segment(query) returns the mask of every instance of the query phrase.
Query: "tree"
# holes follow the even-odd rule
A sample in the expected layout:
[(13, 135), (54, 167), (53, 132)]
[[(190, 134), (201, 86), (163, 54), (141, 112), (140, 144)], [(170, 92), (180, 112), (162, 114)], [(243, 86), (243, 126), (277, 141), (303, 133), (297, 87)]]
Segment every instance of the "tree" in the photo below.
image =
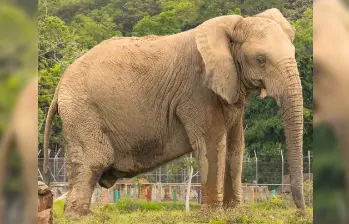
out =
[(147, 15), (140, 20), (133, 28), (133, 36), (141, 36), (153, 34), (158, 35), (164, 35), (177, 33), (182, 31), (182, 28), (190, 24), (194, 23), (195, 19), (197, 16), (195, 9), (195, 5), (191, 2), (187, 0), (183, 0), (177, 3), (169, 2), (163, 3), (163, 7), (164, 11), (157, 15), (151, 17)]
[(77, 14), (73, 19), (70, 25), (77, 37), (76, 40), (83, 48), (90, 49), (104, 40), (110, 38), (114, 36), (121, 36), (121, 32), (116, 30), (115, 29), (115, 24), (111, 20), (111, 18), (103, 18), (102, 22), (98, 22), (91, 18), (82, 14)]
[(65, 68), (71, 63), (78, 57), (83, 54), (86, 50), (82, 48), (81, 44), (79, 44), (77, 40), (77, 36), (73, 34), (71, 28), (64, 23), (59, 17), (47, 15), (49, 16), (45, 16), (39, 17), (38, 25), (39, 39), (38, 51), (39, 61), (39, 69), (43, 69), (52, 67), (58, 64), (64, 68)]

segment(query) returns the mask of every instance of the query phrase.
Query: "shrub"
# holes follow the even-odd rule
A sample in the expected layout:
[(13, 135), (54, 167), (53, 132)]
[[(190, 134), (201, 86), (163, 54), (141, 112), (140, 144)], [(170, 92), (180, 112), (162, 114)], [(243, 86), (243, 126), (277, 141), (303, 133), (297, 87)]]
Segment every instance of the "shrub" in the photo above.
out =
[(257, 203), (253, 203), (252, 206), (253, 207), (260, 209), (270, 210), (273, 209), (283, 209), (290, 208), (294, 207), (291, 197), (288, 195), (278, 195), (272, 197), (268, 200), (265, 200)]

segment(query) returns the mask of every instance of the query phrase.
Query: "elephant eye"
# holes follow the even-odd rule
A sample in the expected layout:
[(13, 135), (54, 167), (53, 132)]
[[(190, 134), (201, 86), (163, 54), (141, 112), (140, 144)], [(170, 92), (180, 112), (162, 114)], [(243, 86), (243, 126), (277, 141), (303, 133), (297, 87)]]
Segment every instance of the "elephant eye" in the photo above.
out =
[(256, 60), (261, 66), (264, 66), (266, 62), (266, 58), (263, 56), (258, 56), (257, 55)]

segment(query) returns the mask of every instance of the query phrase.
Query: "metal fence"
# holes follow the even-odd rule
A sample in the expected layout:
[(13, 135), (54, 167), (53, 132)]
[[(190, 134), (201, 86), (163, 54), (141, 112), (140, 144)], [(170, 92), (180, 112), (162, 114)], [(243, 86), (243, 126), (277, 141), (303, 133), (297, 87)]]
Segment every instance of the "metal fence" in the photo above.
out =
[[(256, 152), (253, 157), (245, 156), (243, 163), (243, 169), (242, 182), (247, 185), (256, 185), (269, 186), (270, 189), (275, 189), (281, 186), (282, 188), (286, 185), (284, 179), (288, 173), (288, 163), (281, 151), (280, 154), (272, 156), (268, 155), (258, 155)], [(188, 182), (188, 176), (187, 169), (184, 168), (173, 173), (169, 168), (171, 164), (167, 164), (147, 173), (140, 175), (150, 183), (164, 183), (168, 184), (184, 183)], [(66, 186), (67, 182), (67, 176), (64, 156), (60, 157), (61, 153), (57, 153), (56, 155), (51, 155), (49, 159), (49, 173), (51, 177), (51, 186)], [(304, 173), (310, 175), (312, 172), (313, 155), (308, 151), (308, 155), (303, 158), (304, 169)], [(200, 184), (200, 174), (198, 169), (194, 169), (192, 180), (192, 184)], [(43, 158), (39, 158), (38, 165), (39, 163), (38, 172), (38, 180), (43, 180), (42, 171)]]

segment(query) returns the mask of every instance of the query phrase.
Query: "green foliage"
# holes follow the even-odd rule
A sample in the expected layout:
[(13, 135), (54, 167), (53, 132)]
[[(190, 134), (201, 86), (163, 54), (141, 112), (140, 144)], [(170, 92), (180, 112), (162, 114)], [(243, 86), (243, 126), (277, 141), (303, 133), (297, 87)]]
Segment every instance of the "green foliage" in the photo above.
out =
[(303, 16), (303, 12), (307, 10), (308, 8), (312, 8), (313, 0), (289, 0), (285, 5), (285, 10), (283, 10), (283, 12), (287, 19), (294, 21), (295, 20), (301, 19)]
[(55, 200), (53, 203), (54, 212), (53, 213), (54, 217), (53, 215), (54, 221), (56, 218), (60, 218), (58, 217), (63, 216), (64, 208), (64, 200)]
[(301, 59), (308, 57), (312, 57), (313, 30), (312, 21), (313, 17), (312, 15), (313, 13), (311, 8), (307, 8), (305, 12), (303, 14), (303, 18), (301, 18), (291, 23), (294, 27), (296, 30), (296, 35), (294, 44), (296, 49), (296, 56), (298, 60)]
[[(112, 211), (116, 209), (123, 212), (145, 211), (168, 211), (181, 210), (185, 207), (183, 202), (151, 202), (139, 200), (127, 199), (121, 199), (117, 205), (113, 204), (110, 204), (103, 207), (103, 210), (108, 211)], [(192, 202), (190, 206), (194, 209), (199, 209), (200, 205), (196, 202)]]
[(238, 5), (241, 9), (243, 9), (244, 14), (251, 15), (253, 15), (270, 8), (278, 8), (279, 10), (283, 10), (284, 7), (287, 2), (287, 0), (260, 0), (256, 1), (252, 0), (245, 0), (240, 2), (242, 2), (242, 3)]
[(184, 0), (174, 2), (170, 1), (165, 3), (163, 3), (163, 7), (164, 11), (159, 14), (152, 17), (148, 15), (144, 16), (133, 28), (133, 36), (141, 36), (154, 34), (157, 35), (164, 35), (177, 33), (181, 31), (183, 27), (194, 22), (194, 18), (196, 18), (195, 6), (193, 2), (188, 0)]
[(176, 22), (173, 12), (169, 11), (170, 12), (163, 12), (157, 16), (153, 18), (146, 16), (135, 25), (133, 35), (136, 36), (143, 36), (151, 34), (163, 35), (168, 34), (172, 34), (180, 31), (179, 26)]
[(290, 196), (282, 196), (278, 195), (276, 196), (271, 196), (273, 197), (269, 200), (265, 200), (257, 203), (253, 203), (252, 206), (253, 208), (269, 210), (285, 209), (294, 207), (294, 204)]
[(38, 143), (40, 146), (43, 142), (43, 135), (41, 131), (41, 129), (44, 123), (44, 113), (41, 108), (38, 108)]
[(168, 165), (168, 173), (177, 173), (185, 169), (188, 169), (188, 165), (192, 166), (193, 170), (197, 170), (198, 168), (197, 160), (196, 160), (194, 156), (191, 159), (188, 153), (187, 155), (181, 157), (174, 161), (169, 164)]
[(84, 52), (77, 39), (77, 36), (72, 33), (70, 27), (66, 25), (64, 21), (57, 17), (48, 15), (49, 16), (40, 17), (38, 22), (39, 42), (39, 47), (38, 51), (39, 55), (39, 68), (44, 69), (54, 67), (56, 63), (61, 66), (66, 67), (71, 63)]
[(228, 13), (226, 14), (231, 15), (242, 15), (242, 13), (240, 8), (234, 8), (236, 9), (232, 9), (228, 10)]
[(118, 31), (114, 31), (115, 24), (108, 18), (104, 21), (102, 23), (82, 14), (78, 14), (72, 19), (71, 25), (77, 36), (77, 42), (81, 44), (85, 48), (89, 49), (93, 47), (104, 40), (104, 39), (108, 39), (114, 36), (121, 36), (121, 33)]

